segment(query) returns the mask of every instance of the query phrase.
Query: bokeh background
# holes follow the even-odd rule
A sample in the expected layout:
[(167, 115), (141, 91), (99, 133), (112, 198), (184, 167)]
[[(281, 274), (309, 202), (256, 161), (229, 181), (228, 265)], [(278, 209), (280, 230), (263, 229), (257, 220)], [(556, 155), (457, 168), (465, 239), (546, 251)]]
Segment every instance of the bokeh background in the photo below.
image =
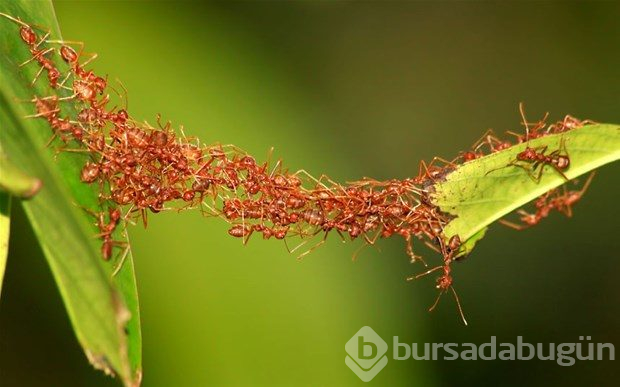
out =
[[(566, 114), (620, 124), (620, 6), (616, 3), (433, 3), (277, 2), (200, 4), (196, 2), (56, 2), (56, 10), (65, 39), (85, 41), (89, 50), (100, 54), (93, 68), (121, 80), (129, 91), (129, 110), (135, 118), (152, 120), (158, 112), (206, 142), (234, 143), (262, 159), (272, 145), (288, 167), (344, 181), (370, 176), (380, 179), (414, 176), (419, 160), (439, 155), (450, 158), (473, 143), (488, 127), (500, 131), (519, 128), (518, 102), (525, 102), (530, 117), (539, 118), (548, 110), (555, 121)], [(381, 240), (378, 249), (366, 248), (355, 263), (350, 260), (359, 243), (343, 244), (334, 236), (299, 264), (280, 242), (255, 239), (246, 247), (226, 234), (227, 224), (195, 213), (150, 216), (148, 230), (135, 227), (130, 230), (140, 293), (144, 346), (144, 386), (251, 385), (361, 385), (361, 381), (344, 364), (344, 344), (362, 326), (369, 325), (387, 340), (397, 335), (402, 342), (485, 343), (494, 335), (499, 342), (515, 342), (519, 334), (529, 342), (578, 342), (578, 336), (592, 335), (592, 341), (620, 344), (620, 294), (617, 283), (620, 270), (618, 229), (620, 181), (618, 164), (603, 167), (570, 221), (555, 214), (535, 228), (520, 233), (495, 225), (467, 261), (454, 267), (456, 285), (471, 326), (461, 325), (453, 299), (445, 296), (435, 313), (425, 311), (436, 295), (432, 278), (409, 284), (404, 278), (421, 269), (408, 263), (401, 240)], [(50, 272), (22, 211), (15, 205), (7, 272), (0, 307), (0, 386), (114, 386), (118, 383), (91, 369), (77, 343)], [(582, 362), (567, 368), (550, 361), (410, 361), (391, 362), (371, 383), (377, 385), (549, 385), (612, 385), (620, 380), (619, 369), (613, 361)]]

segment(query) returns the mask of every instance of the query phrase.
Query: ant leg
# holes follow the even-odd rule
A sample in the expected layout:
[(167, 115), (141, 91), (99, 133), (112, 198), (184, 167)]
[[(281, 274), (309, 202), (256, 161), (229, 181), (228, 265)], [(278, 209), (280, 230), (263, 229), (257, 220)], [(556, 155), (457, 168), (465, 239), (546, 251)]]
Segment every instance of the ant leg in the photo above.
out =
[(596, 171), (593, 171), (589, 176), (585, 183), (584, 184), (581, 190), (578, 191), (579, 197), (583, 196), (588, 189), (593, 179), (596, 174)]
[(111, 243), (116, 246), (123, 246), (122, 255), (119, 261), (115, 266), (112, 273), (112, 277), (114, 277), (119, 273), (122, 268), (125, 261), (130, 251), (130, 247), (129, 243), (125, 242), (116, 241), (112, 241)]
[(518, 231), (521, 231), (530, 227), (532, 227), (530, 225), (522, 224), (518, 224), (508, 221), (504, 219), (500, 219), (499, 222), (499, 223), (503, 225), (514, 229)]
[(355, 251), (352, 256), (352, 261), (356, 261), (357, 259), (357, 258), (363, 249), (369, 245), (365, 243), (362, 243)]
[[(538, 184), (540, 183), (545, 168), (545, 164), (536, 164), (535, 162), (533, 169), (528, 172), (528, 174), (532, 180)], [(536, 175), (535, 172), (538, 167), (538, 172)]]
[(454, 296), (457, 306), (460, 316), (465, 326), (466, 325), (467, 327), (468, 324), (466, 319), (465, 318), (464, 313), (458, 296), (453, 286), (450, 286), (450, 288)]
[[(322, 186), (324, 189), (329, 190), (330, 188), (323, 183), (322, 183), (321, 179), (317, 179), (304, 169), (301, 169), (292, 174), (292, 176), (298, 177), (299, 174), (304, 175), (311, 181), (313, 181), (318, 186)], [(322, 175), (321, 178), (324, 176), (326, 175)]]
[(432, 312), (437, 306), (440, 300), (442, 295), (447, 291), (443, 289), (442, 289), (439, 291), (434, 303), (432, 305), (428, 310), (430, 312)]
[(161, 123), (161, 118), (162, 118), (160, 113), (159, 112), (156, 116), (156, 120), (160, 130), (165, 131), (170, 131), (171, 127), (171, 121), (168, 120), (163, 127)]
[[(569, 181), (568, 177), (564, 174), (564, 172), (560, 170), (557, 166), (553, 165), (553, 166), (557, 173), (561, 175), (565, 181)], [(540, 176), (539, 179), (540, 181)], [(541, 169), (542, 171), (542, 168)]]
[(593, 171), (589, 176), (582, 188), (578, 191), (566, 191), (565, 187), (565, 192), (563, 196), (564, 198), (564, 203), (560, 203), (564, 205), (565, 209), (557, 208), (568, 217), (572, 217), (572, 207), (585, 193), (589, 187), (597, 171)]
[(318, 182), (322, 183), (320, 184), (324, 186), (326, 185), (323, 182), (323, 180), (327, 181), (329, 183), (333, 186), (335, 187), (339, 187), (343, 192), (346, 192), (342, 186), (331, 179), (327, 176), (327, 175), (323, 174), (319, 177)]
[[(328, 232), (325, 232), (322, 240), (310, 249), (305, 252), (301, 254), (296, 258), (298, 262), (299, 261), (302, 261), (304, 256), (308, 255), (309, 254), (316, 249), (325, 243), (328, 235)], [(320, 228), (317, 232), (317, 233), (321, 231), (321, 229)]]
[(517, 133), (512, 131), (506, 131), (505, 133), (512, 136), (516, 137), (517, 141), (518, 144), (523, 143), (527, 141), (522, 134)]
[(273, 177), (275, 174), (277, 170), (279, 174), (280, 172), (281, 174), (282, 166), (282, 161), (283, 160), (279, 159), (278, 160), (274, 166), (269, 176), (269, 178), (273, 178)]
[[(124, 94), (124, 96), (119, 93), (115, 88), (112, 88), (119, 97), (119, 99), (124, 100), (124, 109), (127, 113), (128, 109), (128, 92), (126, 88), (122, 82), (118, 79), (116, 79), (116, 81), (120, 86), (123, 90)], [(181, 130), (182, 132), (182, 128), (181, 126)], [(184, 132), (183, 135), (185, 136)]]
[(434, 165), (436, 161), (439, 161), (447, 165), (448, 166), (455, 167), (454, 161), (449, 161), (446, 159), (439, 157), (435, 156), (431, 161), (429, 164), (429, 167)]
[(298, 234), (303, 240), (305, 236), (310, 236), (310, 239), (306, 239), (298, 245), (292, 249), (291, 250), (290, 252), (293, 253), (296, 251), (308, 242), (311, 238), (315, 236), (322, 230), (321, 228), (317, 228), (314, 232), (310, 233), (304, 231), (300, 225), (298, 232)]
[[(48, 53), (54, 50), (51, 48), (47, 49), (47, 50), (37, 53), (34, 55), (29, 59), (19, 65), (18, 67), (22, 67), (33, 61), (37, 60), (41, 57), (45, 56)], [(44, 69), (42, 66), (41, 71)]]
[(37, 73), (32, 81), (31, 80), (30, 86), (34, 86), (36, 82), (39, 78), (40, 77), (44, 70), (44, 69), (42, 66)]
[(523, 102), (519, 102), (519, 110), (522, 120), (522, 125), (524, 125), (526, 130), (526, 135), (525, 139), (528, 140), (529, 140), (529, 125), (525, 115), (524, 108), (524, 104)]
[(308, 240), (305, 240), (293, 248), (289, 250), (289, 253), (294, 253), (296, 251), (304, 245), (308, 243)]
[(367, 232), (364, 232), (363, 235), (364, 240), (370, 245), (375, 245), (375, 244), (381, 233), (381, 231), (377, 229), (377, 233), (371, 238), (368, 237)]
[[(78, 204), (74, 202), (73, 204), (81, 209), (90, 215), (101, 221), (103, 221), (103, 212), (96, 212), (88, 208)], [(96, 237), (99, 237), (99, 235), (96, 235)]]
[(443, 266), (437, 266), (433, 268), (422, 273), (415, 275), (408, 276), (406, 280), (409, 281), (416, 280), (432, 273), (436, 271), (441, 270), (445, 267)]
[(60, 108), (57, 108), (48, 112), (35, 114), (31, 115), (27, 115), (22, 118), (24, 118), (28, 119), (35, 118), (39, 118), (43, 117), (47, 118), (47, 116), (52, 114), (54, 113), (58, 113), (60, 112)]
[(494, 152), (495, 149), (493, 144), (502, 143), (495, 135), (493, 129), (489, 129), (472, 145), (471, 149), (475, 152), (478, 152), (482, 146), (487, 145), (490, 152)]
[(407, 254), (410, 258), (410, 262), (413, 263), (420, 261), (426, 267), (428, 267), (427, 263), (426, 263), (422, 257), (415, 254), (413, 250), (413, 245), (412, 241), (411, 234), (407, 234), (405, 238), (406, 244), (406, 252)]
[(424, 241), (425, 245), (433, 250), (438, 253), (443, 255), (442, 251), (439, 249), (434, 245), (428, 241)]
[(520, 164), (518, 160), (512, 160), (506, 165), (502, 167), (498, 167), (490, 170), (485, 173), (485, 176), (495, 171), (503, 169), (512, 166), (518, 167), (523, 169), (531, 173), (531, 168), (525, 165)]
[(443, 158), (439, 157), (434, 157), (428, 164), (423, 160), (420, 161), (418, 178), (421, 178), (423, 176), (426, 178), (433, 178), (431, 171), (431, 167), (439, 168), (441, 167), (435, 167), (435, 162), (439, 161), (443, 163), (447, 166), (453, 167), (455, 166), (454, 161), (449, 161)]
[[(519, 102), (519, 109), (522, 120), (522, 125), (525, 126), (526, 134), (525, 141), (529, 141), (530, 137), (530, 132), (535, 133), (540, 129), (544, 128), (547, 119), (549, 114), (547, 111), (542, 119), (535, 123), (530, 123), (526, 118), (524, 110), (524, 106), (523, 102)], [(530, 129), (530, 126), (534, 127)]]

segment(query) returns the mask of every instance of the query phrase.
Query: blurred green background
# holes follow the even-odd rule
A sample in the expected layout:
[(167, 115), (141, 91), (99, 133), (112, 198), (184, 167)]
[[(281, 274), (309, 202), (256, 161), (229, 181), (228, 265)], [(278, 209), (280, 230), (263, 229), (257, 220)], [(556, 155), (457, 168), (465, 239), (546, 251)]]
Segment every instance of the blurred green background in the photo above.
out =
[[(620, 5), (616, 3), (382, 3), (277, 2), (200, 4), (196, 2), (55, 2), (56, 10), (65, 39), (80, 40), (100, 56), (92, 67), (122, 81), (129, 91), (129, 109), (134, 118), (153, 121), (157, 112), (206, 142), (233, 143), (262, 159), (271, 145), (291, 170), (304, 168), (314, 175), (325, 173), (338, 180), (401, 178), (417, 174), (417, 162), (437, 155), (452, 158), (491, 127), (499, 132), (519, 128), (518, 103), (524, 101), (530, 117), (538, 119), (548, 110), (555, 121), (566, 114), (620, 124)], [(150, 216), (148, 230), (135, 227), (131, 230), (141, 304), (144, 346), (144, 386), (253, 385), (361, 385), (361, 381), (344, 364), (344, 345), (361, 326), (369, 325), (388, 341), (398, 335), (401, 342), (485, 343), (494, 335), (499, 342), (515, 342), (519, 334), (531, 343), (578, 342), (578, 336), (592, 335), (592, 341), (620, 344), (620, 295), (616, 281), (620, 271), (618, 227), (619, 165), (603, 167), (570, 221), (555, 214), (535, 228), (520, 233), (495, 225), (468, 259), (454, 267), (454, 277), (470, 326), (460, 324), (453, 299), (445, 296), (435, 313), (425, 311), (436, 295), (432, 278), (410, 284), (405, 277), (421, 269), (408, 263), (402, 240), (382, 240), (378, 249), (366, 248), (355, 263), (350, 259), (360, 242), (343, 245), (336, 237), (298, 264), (281, 243), (254, 238), (246, 247), (226, 234), (227, 224), (195, 213)], [(52, 276), (19, 205), (15, 206), (8, 265), (0, 307), (0, 386), (114, 386), (118, 383), (91, 369), (75, 339)], [(618, 368), (612, 361), (581, 362), (566, 368), (549, 361), (391, 361), (371, 383), (377, 385), (549, 385), (612, 385), (620, 380)], [(439, 258), (423, 250), (431, 263)]]

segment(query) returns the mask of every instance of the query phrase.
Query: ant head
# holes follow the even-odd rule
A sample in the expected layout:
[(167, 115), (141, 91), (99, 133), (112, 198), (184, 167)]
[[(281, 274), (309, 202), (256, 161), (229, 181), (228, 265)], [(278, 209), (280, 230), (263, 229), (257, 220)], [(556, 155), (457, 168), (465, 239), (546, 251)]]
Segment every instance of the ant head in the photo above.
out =
[(168, 141), (168, 136), (165, 132), (161, 131), (154, 131), (152, 134), (151, 138), (155, 146), (162, 147), (166, 145)]
[(559, 156), (557, 160), (557, 168), (562, 169), (567, 169), (570, 165), (570, 161), (569, 157), (565, 156)]
[(82, 81), (75, 81), (73, 88), (75, 93), (79, 99), (83, 100), (90, 101), (94, 99), (96, 94), (95, 90), (86, 82)]
[(55, 68), (50, 68), (48, 71), (48, 79), (53, 87), (56, 87), (57, 81), (60, 77), (60, 71)]
[(296, 187), (300, 187), (302, 185), (302, 181), (296, 176), (290, 176), (289, 178), (289, 182), (292, 186)]
[(465, 162), (469, 161), (474, 160), (477, 158), (477, 154), (476, 153), (471, 151), (466, 151), (468, 152), (463, 153), (463, 158)]
[(69, 63), (73, 63), (77, 61), (78, 60), (78, 56), (75, 50), (68, 46), (65, 45), (61, 46), (60, 51), (61, 56), (65, 62)]
[(26, 44), (30, 45), (34, 45), (36, 42), (37, 38), (35, 33), (30, 27), (26, 26), (22, 26), (20, 29), (20, 35), (22, 39)]
[(127, 120), (128, 118), (128, 114), (126, 110), (124, 109), (122, 109), (118, 111), (117, 116), (119, 120), (119, 121), (123, 121), (123, 122)]
[(256, 162), (254, 158), (250, 156), (246, 155), (240, 161), (241, 165), (242, 165), (249, 168), (252, 167), (256, 166)]
[(92, 183), (98, 176), (100, 171), (99, 166), (99, 165), (95, 163), (87, 162), (82, 169), (81, 174), (81, 181), (87, 183)]
[(100, 77), (96, 77), (93, 82), (97, 90), (99, 90), (100, 94), (103, 94), (103, 92), (107, 86), (107, 82), (104, 78)]
[(83, 137), (83, 130), (78, 126), (74, 126), (72, 130), (72, 134), (74, 138), (78, 141), (81, 141)]
[(527, 147), (525, 150), (519, 153), (518, 152), (517, 159), (521, 161), (525, 161), (530, 160), (535, 153), (534, 149), (532, 148)]
[(116, 223), (119, 219), (120, 221), (121, 213), (120, 209), (116, 208), (109, 208), (109, 213), (110, 221)]
[(437, 283), (436, 287), (441, 290), (444, 291), (449, 289), (452, 285), (453, 280), (450, 274), (446, 273), (437, 278)]
[(287, 234), (288, 230), (288, 228), (282, 228), (284, 229), (276, 230), (274, 231), (274, 235), (276, 239), (280, 239), (280, 240), (285, 238)]
[(459, 235), (455, 235), (450, 238), (450, 239), (447, 246), (450, 254), (452, 254), (458, 251), (461, 246), (461, 241)]
[(495, 146), (494, 151), (499, 151), (504, 150), (511, 147), (512, 145), (510, 142), (506, 141), (505, 141)]
[(193, 200), (195, 195), (195, 191), (191, 190), (188, 190), (184, 192), (182, 196), (184, 201), (189, 202)]

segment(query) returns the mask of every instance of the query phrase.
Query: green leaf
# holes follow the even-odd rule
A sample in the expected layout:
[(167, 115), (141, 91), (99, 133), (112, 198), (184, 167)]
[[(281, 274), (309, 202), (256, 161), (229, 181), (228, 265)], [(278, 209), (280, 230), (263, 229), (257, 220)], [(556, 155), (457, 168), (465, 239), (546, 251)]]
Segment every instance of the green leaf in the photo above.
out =
[(0, 190), (22, 198), (29, 198), (33, 196), (38, 192), (42, 185), (41, 181), (26, 174), (19, 168), (9, 161), (0, 149)]
[[(126, 386), (139, 385), (141, 377), (141, 340), (137, 292), (132, 258), (129, 252), (119, 273), (112, 277), (113, 265), (118, 262), (106, 263), (102, 260), (100, 250), (101, 241), (96, 236), (95, 218), (79, 207), (99, 211), (100, 207), (95, 187), (82, 183), (79, 178), (81, 168), (88, 156), (80, 153), (64, 152), (55, 157), (53, 147), (45, 147), (52, 134), (45, 120), (24, 118), (34, 113), (33, 103), (25, 102), (36, 96), (44, 97), (56, 92), (48, 87), (44, 74), (34, 86), (30, 86), (39, 68), (37, 64), (31, 63), (20, 68), (19, 64), (31, 57), (27, 47), (20, 39), (18, 24), (0, 15), (0, 78), (0, 112), (3, 127), (0, 131), (0, 144), (10, 160), (31, 176), (37, 176), (43, 183), (43, 189), (32, 199), (22, 203), (47, 259), (65, 304), (76, 335), (90, 361), (95, 367), (118, 375)], [(51, 39), (61, 39), (51, 0), (38, 2), (15, 0), (0, 3), (0, 12), (49, 30)], [(74, 113), (69, 106), (63, 106), (63, 115)], [(56, 60), (56, 64), (63, 73), (67, 66)], [(45, 33), (37, 29), (39, 37)]]
[(11, 198), (9, 194), (4, 192), (0, 192), (0, 295), (1, 295), (3, 279), (6, 266), (6, 262), (8, 253), (8, 249), (10, 229), (10, 206)]
[(436, 205), (444, 212), (454, 216), (444, 229), (446, 239), (458, 234), (462, 241), (469, 241), (467, 251), (471, 251), (476, 240), (482, 237), (481, 233), (489, 224), (529, 202), (546, 192), (565, 183), (565, 179), (550, 166), (546, 165), (539, 183), (535, 181), (525, 169), (514, 165), (509, 165), (526, 146), (535, 147), (548, 146), (548, 152), (559, 149), (563, 140), (570, 159), (570, 167), (564, 172), (567, 178), (572, 179), (620, 158), (620, 126), (608, 124), (584, 125), (583, 127), (559, 134), (550, 135), (532, 140), (469, 162), (462, 164), (446, 176), (444, 181), (439, 181), (433, 185), (434, 191), (431, 195), (431, 202)]

